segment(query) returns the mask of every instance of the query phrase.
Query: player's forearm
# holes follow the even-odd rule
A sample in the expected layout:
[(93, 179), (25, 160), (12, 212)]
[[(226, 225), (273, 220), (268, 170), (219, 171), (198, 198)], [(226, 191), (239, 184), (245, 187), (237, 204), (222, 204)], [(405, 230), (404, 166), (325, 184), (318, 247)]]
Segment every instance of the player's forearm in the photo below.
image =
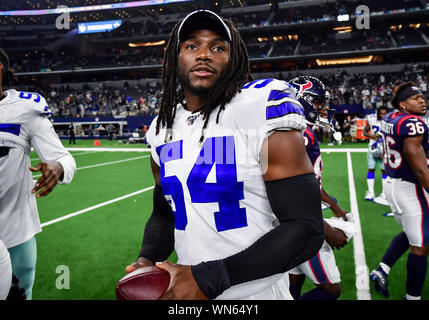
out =
[(280, 225), (264, 235), (248, 248), (234, 255), (224, 259), (192, 266), (192, 270), (196, 281), (206, 296), (210, 298), (216, 297), (230, 286), (266, 277), (286, 271), (306, 261), (315, 255), (320, 248), (324, 240), (323, 222), (320, 203), (321, 199), (319, 185), (313, 173), (290, 178), (267, 182), (267, 194), (273, 211), (279, 219)]
[(46, 118), (40, 117), (35, 126), (32, 138), (32, 145), (43, 162), (57, 161), (61, 164), (63, 171), (62, 179), (58, 180), (60, 184), (67, 184), (71, 182), (76, 172), (76, 163), (72, 155), (65, 149), (54, 130), (50, 121)]
[(166, 260), (174, 249), (174, 216), (171, 207), (164, 197), (163, 195), (161, 186), (155, 185), (153, 196), (153, 211), (151, 216), (146, 224), (143, 237), (142, 246), (138, 257), (143, 257), (148, 259), (154, 263)]
[(404, 153), (409, 164), (413, 172), (417, 179), (424, 188), (429, 188), (429, 172), (427, 164), (427, 160), (426, 155), (423, 149), (419, 138), (407, 138), (404, 142)]
[(337, 204), (332, 198), (322, 187), (321, 190), (321, 200), (326, 203), (330, 205), (331, 209), (333, 210), (337, 208), (339, 208)]
[(420, 184), (426, 189), (428, 190), (429, 188), (429, 171), (427, 167), (421, 167), (417, 168), (413, 168), (413, 172), (415, 175)]

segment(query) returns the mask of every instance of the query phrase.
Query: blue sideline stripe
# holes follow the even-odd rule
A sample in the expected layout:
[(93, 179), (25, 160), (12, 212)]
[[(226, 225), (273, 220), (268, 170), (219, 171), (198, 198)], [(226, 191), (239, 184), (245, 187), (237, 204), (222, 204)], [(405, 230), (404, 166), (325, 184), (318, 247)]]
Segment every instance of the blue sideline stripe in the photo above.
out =
[(0, 124), (0, 132), (5, 132), (13, 134), (19, 136), (20, 132), (20, 124)]
[(299, 106), (293, 103), (289, 102), (286, 102), (279, 105), (274, 106), (270, 106), (266, 108), (266, 120), (275, 118), (280, 117), (286, 114), (293, 113), (297, 114), (304, 115), (304, 113), (303, 109)]

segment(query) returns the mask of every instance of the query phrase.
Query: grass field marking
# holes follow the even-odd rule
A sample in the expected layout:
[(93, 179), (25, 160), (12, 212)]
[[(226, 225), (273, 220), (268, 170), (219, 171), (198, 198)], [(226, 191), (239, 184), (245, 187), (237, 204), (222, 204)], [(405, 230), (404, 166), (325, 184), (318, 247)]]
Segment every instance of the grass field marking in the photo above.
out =
[[(93, 165), (86, 166), (77, 168), (77, 170), (79, 170), (91, 168), (103, 166), (120, 163), (146, 158), (150, 157), (148, 156), (150, 155), (144, 155), (146, 156), (142, 156), (126, 159), (120, 160), (108, 162), (101, 163)], [(37, 174), (39, 175), (34, 175), (33, 178), (36, 178), (41, 177), (41, 174)]]
[(361, 153), (366, 152), (364, 153), (368, 152), (368, 148), (320, 148), (321, 152), (328, 152), (326, 153), (334, 152), (338, 153), (339, 152), (348, 152), (346, 153), (352, 152), (356, 152)]
[(348, 177), (349, 183), (350, 203), (351, 209), (355, 222), (356, 232), (353, 238), (354, 255), (355, 265), (356, 282), (357, 294), (357, 300), (371, 300), (370, 292), (369, 287), (369, 271), (366, 262), (361, 226), (358, 205), (355, 186), (352, 166), (351, 153), (347, 152)]
[[(73, 157), (79, 155), (83, 155), (96, 153), (96, 151), (85, 151), (83, 152), (79, 152), (72, 154)], [(30, 158), (30, 161), (38, 160), (42, 160), (38, 157), (36, 158)]]
[(102, 203), (74, 212), (61, 217), (56, 219), (51, 220), (47, 222), (41, 224), (42, 228), (54, 224), (58, 222), (63, 221), (81, 214), (85, 213), (89, 211), (94, 210), (99, 208), (125, 199), (153, 189), (156, 186), (151, 186), (131, 193)]
[(103, 152), (150, 152), (151, 149), (149, 148), (108, 148), (90, 147), (82, 148), (76, 147), (78, 148), (66, 148), (66, 150), (71, 151), (84, 151)]

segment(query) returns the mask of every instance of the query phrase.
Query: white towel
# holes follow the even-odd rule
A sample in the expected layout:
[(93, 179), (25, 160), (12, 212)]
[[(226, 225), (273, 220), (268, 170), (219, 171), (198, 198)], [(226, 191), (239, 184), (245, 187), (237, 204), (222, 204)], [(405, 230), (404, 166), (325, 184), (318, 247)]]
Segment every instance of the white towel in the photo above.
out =
[(333, 217), (328, 219), (324, 219), (325, 221), (333, 227), (339, 229), (343, 231), (346, 237), (347, 241), (349, 241), (353, 236), (356, 233), (354, 220), (352, 214), (353, 213), (347, 213), (346, 216), (348, 220), (349, 221), (344, 221), (343, 218), (339, 217)]

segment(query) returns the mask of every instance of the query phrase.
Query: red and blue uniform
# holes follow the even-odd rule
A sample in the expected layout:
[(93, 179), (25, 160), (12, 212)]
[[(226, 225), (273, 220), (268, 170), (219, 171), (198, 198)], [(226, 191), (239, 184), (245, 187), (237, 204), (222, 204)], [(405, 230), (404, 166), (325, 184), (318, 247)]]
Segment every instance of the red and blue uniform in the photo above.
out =
[[(297, 275), (305, 274), (312, 282), (318, 285), (321, 284), (329, 284), (338, 283), (341, 281), (339, 269), (337, 267), (333, 251), (329, 244), (325, 240), (320, 250), (314, 257), (307, 261), (290, 270), (289, 273)], [(313, 165), (315, 174), (321, 186), (322, 158), (318, 141), (310, 125), (304, 130), (304, 139), (307, 153)], [(325, 220), (329, 223), (329, 219)]]
[(422, 146), (428, 160), (429, 156), (428, 128), (421, 117), (407, 113), (391, 112), (384, 117), (381, 124), (381, 131), (383, 136), (384, 152), (384, 162), (386, 166), (386, 173), (388, 176), (383, 184), (387, 200), (397, 221), (401, 226), (406, 234), (410, 245), (420, 247), (429, 245), (429, 193), (422, 186), (413, 172), (403, 150), (404, 142), (406, 138), (417, 136), (423, 136)]
[(419, 116), (406, 113), (392, 112), (383, 117), (381, 127), (381, 131), (383, 135), (384, 147), (385, 152), (384, 157), (384, 161), (386, 168), (386, 174), (393, 178), (397, 178), (414, 183), (418, 183), (417, 179), (412, 171), (403, 151), (403, 145), (406, 138), (420, 135), (424, 135), (422, 146), (427, 158), (429, 158), (428, 128), (423, 119)]
[(318, 180), (320, 185), (321, 185), (321, 175), (323, 167), (323, 166), (319, 144), (314, 132), (310, 126), (307, 126), (307, 127), (304, 132), (304, 137), (306, 149), (306, 151), (313, 165), (315, 174)]

